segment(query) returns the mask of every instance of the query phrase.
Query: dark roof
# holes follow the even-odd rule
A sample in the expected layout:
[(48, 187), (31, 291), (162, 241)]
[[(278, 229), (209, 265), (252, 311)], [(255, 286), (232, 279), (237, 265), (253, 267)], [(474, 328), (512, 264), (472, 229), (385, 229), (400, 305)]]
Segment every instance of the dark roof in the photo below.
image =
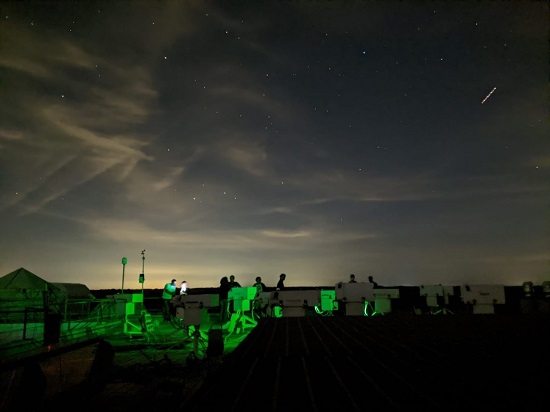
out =
[(29, 271), (24, 268), (20, 268), (12, 272), (11, 272), (0, 278), (0, 289), (10, 289), (14, 290), (21, 289), (34, 289), (38, 290), (57, 289), (55, 286)]
[(201, 389), (183, 406), (182, 410), (267, 410), (271, 411), (378, 410), (402, 410), (417, 406), (427, 410), (498, 410), (502, 408), (520, 407), (524, 410), (545, 410), (545, 397), (550, 384), (549, 366), (550, 326), (549, 316), (507, 315), (459, 315), (397, 316), (391, 315), (364, 317), (345, 316), (270, 318), (263, 318), (238, 348), (226, 357), (216, 373), (209, 375)]
[(83, 284), (77, 283), (61, 283), (53, 282), (52, 284), (58, 288), (65, 293), (68, 299), (88, 299), (92, 296), (91, 292), (87, 286)]

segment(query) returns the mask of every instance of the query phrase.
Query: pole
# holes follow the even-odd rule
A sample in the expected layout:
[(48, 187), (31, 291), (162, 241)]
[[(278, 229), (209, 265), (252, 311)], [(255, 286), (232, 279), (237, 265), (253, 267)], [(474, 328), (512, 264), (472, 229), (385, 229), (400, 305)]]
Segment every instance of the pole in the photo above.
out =
[(122, 274), (122, 282), (121, 293), (124, 294), (124, 284), (125, 270), (125, 266), (127, 262), (127, 258), (125, 257), (123, 257), (122, 260), (123, 269)]
[(142, 297), (144, 293), (144, 269), (145, 255), (144, 257), (145, 250), (144, 250), (141, 252), (142, 256), (142, 270), (140, 280), (141, 278), (142, 290)]

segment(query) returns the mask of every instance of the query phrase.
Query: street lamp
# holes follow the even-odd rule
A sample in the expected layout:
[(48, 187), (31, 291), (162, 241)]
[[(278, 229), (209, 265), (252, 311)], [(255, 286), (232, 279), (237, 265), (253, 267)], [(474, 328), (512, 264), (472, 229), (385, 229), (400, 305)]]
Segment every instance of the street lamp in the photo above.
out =
[(124, 292), (124, 282), (125, 270), (125, 266), (127, 263), (127, 258), (125, 257), (123, 257), (122, 260), (123, 269), (122, 274), (122, 286), (121, 291), (123, 295)]

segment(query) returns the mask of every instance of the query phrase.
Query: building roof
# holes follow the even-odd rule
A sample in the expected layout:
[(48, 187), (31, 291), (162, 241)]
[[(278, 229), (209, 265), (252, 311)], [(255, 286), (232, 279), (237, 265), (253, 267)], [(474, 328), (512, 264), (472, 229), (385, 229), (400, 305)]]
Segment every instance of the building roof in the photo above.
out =
[(36, 290), (57, 289), (54, 285), (48, 282), (24, 268), (20, 268), (12, 272), (11, 272), (0, 278), (0, 289), (31, 289)]

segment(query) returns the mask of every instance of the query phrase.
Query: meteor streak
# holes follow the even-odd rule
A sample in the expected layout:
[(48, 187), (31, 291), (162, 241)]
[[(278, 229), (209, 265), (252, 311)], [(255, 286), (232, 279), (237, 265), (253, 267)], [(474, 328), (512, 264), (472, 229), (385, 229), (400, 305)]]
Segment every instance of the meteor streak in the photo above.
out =
[(481, 102), (481, 104), (485, 104), (484, 103), (492, 94), (496, 89), (496, 87), (494, 87), (491, 91)]

